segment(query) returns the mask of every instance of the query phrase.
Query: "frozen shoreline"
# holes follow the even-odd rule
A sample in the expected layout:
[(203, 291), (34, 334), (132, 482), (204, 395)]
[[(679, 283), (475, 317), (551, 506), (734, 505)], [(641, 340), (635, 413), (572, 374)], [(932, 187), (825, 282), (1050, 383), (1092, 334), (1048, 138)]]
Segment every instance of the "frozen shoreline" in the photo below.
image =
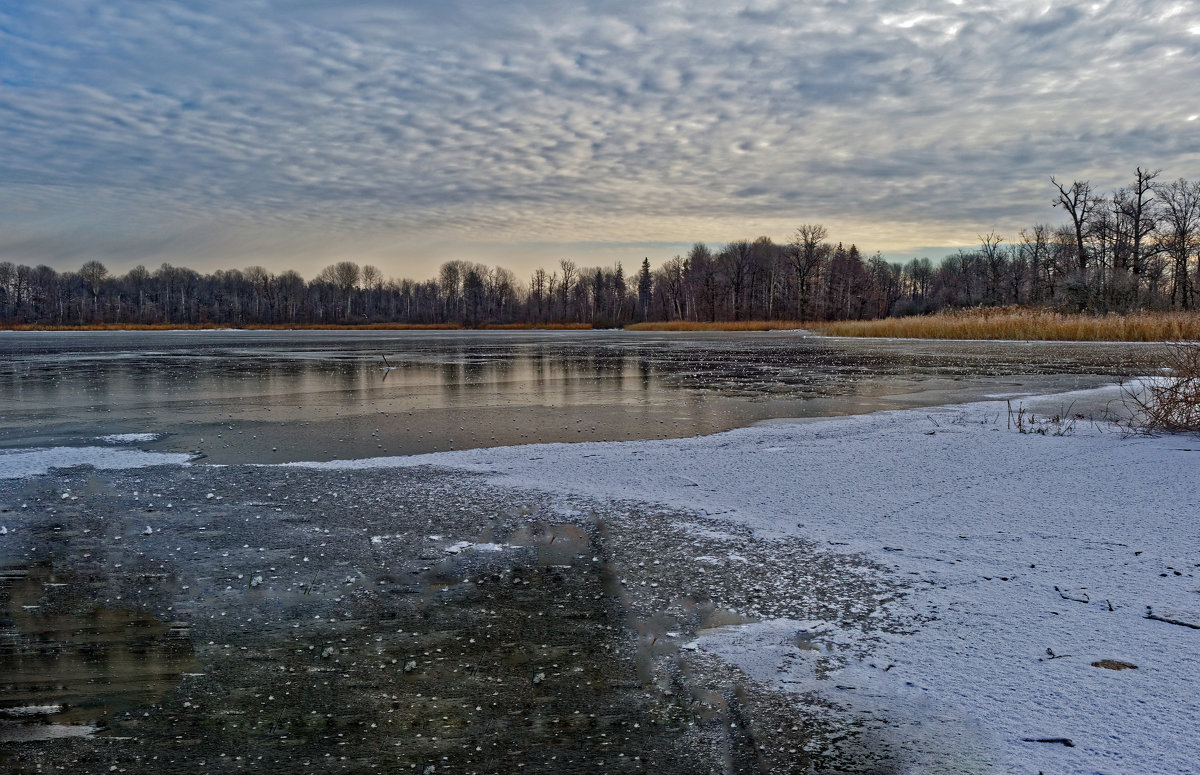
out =
[[(816, 690), (844, 707), (871, 713), (923, 771), (1088, 772), (1195, 772), (1200, 709), (1197, 629), (1146, 618), (1148, 610), (1176, 622), (1200, 626), (1198, 497), (1195, 470), (1200, 443), (1191, 437), (1125, 438), (1111, 428), (1080, 421), (1069, 436), (1020, 434), (1006, 427), (1006, 404), (996, 401), (926, 410), (906, 410), (788, 425), (768, 425), (697, 438), (641, 442), (534, 445), (393, 458), (309, 464), (320, 468), (361, 469), (434, 465), (485, 473), (498, 485), (594, 498), (667, 504), (747, 525), (761, 537), (798, 536), (823, 543), (836, 553), (861, 553), (916, 583), (907, 603), (915, 611), (912, 634), (884, 636), (867, 655), (820, 679), (814, 677), (812, 652), (794, 645), (799, 622), (768, 622), (707, 635), (695, 645), (735, 663), (753, 677), (791, 691)], [(1138, 665), (1121, 671), (1092, 666), (1103, 659)], [(1104, 398), (1104, 391), (1091, 391), (1076, 398)]]
[[(752, 569), (733, 542), (729, 554), (676, 539), (673, 572), (702, 577), (705, 571), (762, 580), (765, 598), (748, 624), (703, 631), (683, 649), (721, 658), (763, 684), (797, 695), (816, 695), (866, 724), (904, 764), (919, 772), (1200, 772), (1193, 753), (1200, 744), (1200, 668), (1193, 659), (1200, 645), (1200, 554), (1196, 465), (1200, 444), (1194, 437), (1126, 438), (1110, 427), (1079, 420), (1069, 436), (1021, 434), (1008, 427), (1005, 400), (978, 403), (756, 426), (708, 436), (654, 441), (527, 445), (412, 456), (270, 466), (259, 471), (313, 468), (364, 474), (361, 489), (389, 503), (389, 493), (377, 491), (387, 469), (425, 467), (481, 473), (494, 485), (558, 497), (565, 512), (580, 503), (658, 504), (698, 516), (681, 527), (699, 538), (711, 517), (716, 536), (730, 524), (745, 528), (760, 548)], [(869, 632), (774, 609), (789, 564), (807, 562), (782, 548), (800, 538), (832, 557), (863, 558), (906, 589), (902, 601), (867, 600), (867, 617), (887, 615), (890, 625)], [(15, 450), (0, 455), (0, 479), (32, 477), (62, 465), (115, 469), (182, 463), (188, 458), (109, 447)], [(1070, 404), (1101, 406), (1115, 388), (1019, 398), (1041, 415)], [(663, 581), (650, 597), (665, 601), (679, 584), (646, 567), (641, 583)], [(456, 535), (458, 551), (493, 546), (467, 533)], [(1114, 671), (1092, 665), (1106, 659), (1138, 667)], [(654, 547), (630, 544), (624, 553), (654, 556)], [(222, 481), (227, 474), (205, 465), (194, 469)], [(853, 609), (857, 599), (848, 588), (837, 602)]]

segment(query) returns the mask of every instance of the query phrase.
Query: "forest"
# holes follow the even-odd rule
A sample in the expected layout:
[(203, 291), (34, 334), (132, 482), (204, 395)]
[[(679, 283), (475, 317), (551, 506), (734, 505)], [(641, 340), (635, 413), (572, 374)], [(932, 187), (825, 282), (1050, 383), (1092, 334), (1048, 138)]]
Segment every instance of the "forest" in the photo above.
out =
[(581, 267), (568, 258), (521, 281), (511, 270), (458, 260), (442, 264), (436, 277), (423, 280), (389, 279), (376, 267), (345, 260), (332, 264), (308, 281), (292, 270), (274, 273), (260, 266), (203, 273), (165, 263), (152, 271), (140, 265), (120, 276), (93, 259), (74, 271), (60, 272), (50, 267), (0, 261), (0, 323), (9, 326), (312, 324), (316, 325), (389, 323), (462, 325), (575, 323), (607, 328), (642, 321), (730, 321), (776, 319), (807, 321), (864, 320), (965, 308), (1016, 305), (1089, 313), (1193, 309), (1200, 283), (1200, 181), (1161, 181), (1161, 171), (1138, 168), (1129, 184), (1104, 196), (1087, 181), (1060, 182), (1051, 177), (1052, 203), (1066, 218), (1060, 225), (1036, 224), (1013, 235), (981, 234), (977, 248), (960, 250), (936, 263), (924, 257), (900, 266), (876, 254), (864, 257), (853, 243), (838, 241), (820, 224), (801, 224), (784, 244), (766, 237), (735, 241), (716, 248), (700, 243), (653, 269), (645, 258), (628, 275), (620, 263), (610, 267)]

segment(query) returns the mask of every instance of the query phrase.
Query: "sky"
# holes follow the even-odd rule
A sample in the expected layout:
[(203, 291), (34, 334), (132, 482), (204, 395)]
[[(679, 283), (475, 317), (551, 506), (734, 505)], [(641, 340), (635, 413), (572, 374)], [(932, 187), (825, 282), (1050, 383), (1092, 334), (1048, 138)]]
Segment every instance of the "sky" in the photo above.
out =
[(566, 257), (584, 266), (660, 262), (700, 241), (713, 245), (765, 235), (784, 242), (801, 223), (823, 223), (832, 237), (894, 260), (943, 255), (994, 231), (1015, 240), (1021, 227), (1059, 222), (1049, 178), (1086, 179), (1105, 192), (1128, 182), (1135, 167), (1162, 168), (1164, 178), (1200, 178), (1200, 4), (1193, 2), (980, 2), (945, 0), (782, 2), (771, 0), (596, 0), (592, 1), (376, 0), (0, 0), (0, 259), (70, 269), (97, 258), (114, 271), (166, 262), (202, 270), (257, 265), (311, 275), (339, 259), (375, 264), (388, 276), (429, 277), (445, 259), (507, 265), (521, 276)]

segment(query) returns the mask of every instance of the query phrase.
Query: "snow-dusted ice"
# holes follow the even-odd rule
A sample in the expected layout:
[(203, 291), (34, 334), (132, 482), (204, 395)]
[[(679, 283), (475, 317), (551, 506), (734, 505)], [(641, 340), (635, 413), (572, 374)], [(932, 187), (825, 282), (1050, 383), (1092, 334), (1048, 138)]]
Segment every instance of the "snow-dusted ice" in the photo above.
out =
[(88, 465), (97, 469), (116, 470), (139, 468), (160, 465), (185, 465), (193, 456), (185, 453), (164, 453), (106, 447), (48, 447), (22, 449), (0, 450), (0, 479), (16, 479), (45, 474), (52, 469)]
[(691, 646), (735, 663), (753, 677), (792, 692), (816, 691), (844, 708), (871, 714), (898, 750), (921, 772), (1200, 773), (1200, 519), (1200, 440), (1193, 437), (1126, 437), (1110, 426), (1079, 421), (1069, 436), (1021, 434), (1009, 428), (1004, 401), (748, 428), (706, 437), (659, 441), (528, 446), (318, 464), (338, 468), (438, 465), (487, 473), (495, 484), (594, 498), (666, 504), (746, 525), (761, 537), (799, 536), (823, 543), (831, 553), (864, 554), (913, 586), (904, 603), (912, 624), (907, 634), (877, 634), (833, 671), (813, 670), (823, 648), (862, 635), (792, 620), (761, 621), (706, 633)]
[(97, 440), (112, 444), (144, 443), (154, 441), (161, 437), (159, 433), (133, 433), (111, 434), (97, 437)]

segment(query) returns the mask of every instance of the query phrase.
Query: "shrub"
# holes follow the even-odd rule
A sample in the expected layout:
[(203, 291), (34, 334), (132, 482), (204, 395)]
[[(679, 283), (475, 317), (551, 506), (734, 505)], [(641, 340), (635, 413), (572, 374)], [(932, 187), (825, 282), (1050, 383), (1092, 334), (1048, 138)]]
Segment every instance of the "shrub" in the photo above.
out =
[(1152, 433), (1200, 433), (1200, 341), (1170, 343), (1167, 348), (1166, 363), (1168, 374), (1138, 383), (1125, 389), (1125, 403), (1130, 415), (1128, 423), (1131, 429)]

